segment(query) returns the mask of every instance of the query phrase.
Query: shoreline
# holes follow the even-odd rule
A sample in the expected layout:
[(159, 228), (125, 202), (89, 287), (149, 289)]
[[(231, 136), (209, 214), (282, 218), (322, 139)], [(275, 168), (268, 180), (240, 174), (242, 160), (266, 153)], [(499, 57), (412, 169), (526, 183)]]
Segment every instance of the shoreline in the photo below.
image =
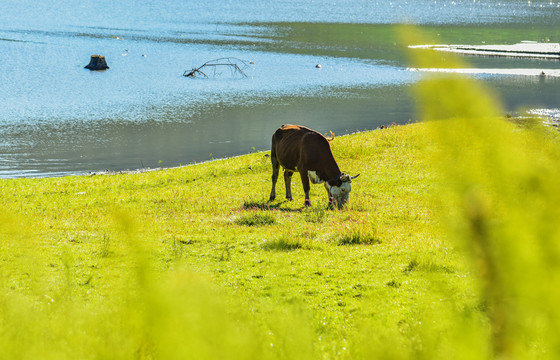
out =
[(119, 170), (115, 171), (111, 170), (100, 171), (83, 173), (84, 174), (68, 175), (69, 176), (86, 176), (109, 175), (132, 174), (139, 174), (149, 172), (153, 172), (160, 171), (177, 169), (199, 165), (210, 163), (216, 161), (220, 161), (234, 159), (252, 154), (256, 154), (269, 152), (271, 150), (263, 150), (249, 153), (236, 155), (225, 157), (212, 159), (204, 161), (188, 164), (176, 166), (167, 167), (159, 168), (150, 168), (148, 167), (131, 170)]
[[(67, 175), (70, 176), (85, 176), (108, 175), (131, 174), (139, 174), (147, 172), (153, 172), (157, 171), (178, 169), (188, 167), (210, 163), (215, 161), (219, 161), (230, 160), (249, 155), (256, 154), (265, 154), (264, 156), (267, 156), (266, 153), (270, 152), (270, 150), (261, 150), (248, 153), (212, 159), (178, 166), (174, 166), (162, 168), (142, 168), (131, 170), (123, 170), (115, 171), (109, 170), (93, 172), (83, 173), (85, 174)], [(360, 133), (366, 133), (385, 129), (390, 126), (405, 126), (408, 124), (396, 124), (387, 126), (383, 125), (382, 126), (372, 130), (356, 131), (351, 133), (335, 136), (341, 138)]]
[(553, 60), (560, 60), (560, 43), (542, 43), (531, 41), (521, 41), (520, 43), (509, 45), (457, 45), (451, 44), (447, 45), (443, 44), (429, 45), (410, 45), (409, 48), (414, 49), (428, 49), (449, 52), (466, 55), (481, 56), (507, 57), (514, 58), (548, 59)]
[[(145, 167), (136, 169), (116, 170), (85, 171), (83, 172), (63, 174), (58, 175), (32, 176), (0, 177), (0, 181), (7, 180), (30, 179), (44, 179), (74, 177), (90, 177), (108, 175), (122, 175), (139, 174), (184, 168), (211, 163), (217, 161), (231, 160), (253, 154), (266, 154), (271, 150), (261, 150), (248, 153), (218, 158), (176, 166), (156, 168)], [(530, 118), (539, 118), (544, 126), (548, 126), (560, 128), (560, 109), (532, 109), (523, 114), (512, 116), (505, 114), (504, 118), (508, 120), (522, 120)], [(421, 123), (422, 122), (412, 122), (405, 124), (399, 124), (383, 125), (373, 130), (356, 131), (351, 133), (335, 136), (341, 138), (356, 134), (373, 132), (386, 129), (392, 127), (398, 127)], [(550, 113), (555, 111), (557, 114)]]

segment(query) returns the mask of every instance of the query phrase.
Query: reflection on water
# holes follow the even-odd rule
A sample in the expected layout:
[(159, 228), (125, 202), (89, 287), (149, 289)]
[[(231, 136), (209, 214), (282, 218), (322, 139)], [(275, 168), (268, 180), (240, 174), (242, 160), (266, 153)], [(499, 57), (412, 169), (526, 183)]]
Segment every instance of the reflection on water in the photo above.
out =
[[(407, 71), (403, 48), (389, 23), (410, 19), (423, 24), (437, 42), (441, 33), (456, 42), (474, 43), (484, 37), (496, 41), (538, 40), (559, 37), (560, 2), (510, 1), (497, 6), (494, 1), (408, 1), (378, 2), (354, 0), (302, 2), (298, 0), (235, 2), (220, 0), (212, 2), (141, 1), (116, 3), (106, 0), (87, 3), (78, 0), (42, 2), (27, 0), (5, 0), (0, 18), (0, 145), (0, 177), (54, 176), (92, 171), (174, 166), (269, 148), (271, 133), (282, 123), (301, 123), (326, 133), (331, 130), (338, 134), (375, 128), (382, 124), (414, 122), (413, 107), (406, 88), (420, 76)], [(480, 76), (501, 94), (509, 111), (524, 106), (542, 108), (558, 108), (559, 81), (495, 76)], [(211, 59), (229, 56), (253, 62), (246, 70), (248, 78), (235, 78), (224, 72), (209, 79), (187, 79), (182, 73)], [(475, 65), (485, 67), (511, 67), (556, 68), (559, 62), (520, 60), (473, 59)], [(93, 72), (83, 69), (92, 53), (106, 56), (110, 69), (103, 72)], [(531, 31), (525, 31), (522, 23), (531, 23)]]
[[(70, 127), (68, 121), (47, 122), (31, 126), (23, 124), (5, 127), (7, 138), (32, 139), (26, 142), (16, 143), (12, 142), (2, 148), (6, 158), (3, 162), (2, 175), (7, 177), (41, 175), (33, 172), (39, 164), (43, 172), (56, 172), (66, 168), (68, 172), (133, 169), (147, 167), (166, 167), (235, 155), (269, 148), (271, 136), (275, 129), (285, 123), (304, 123), (314, 128), (333, 131), (339, 134), (374, 128), (391, 123), (394, 118), (410, 121), (411, 107), (401, 93), (392, 87), (350, 90), (343, 93), (319, 96), (302, 96), (282, 97), (264, 102), (242, 105), (222, 103), (211, 105), (190, 117), (189, 121), (170, 121), (174, 117), (181, 118), (181, 107), (169, 108), (161, 115), (161, 121), (128, 121), (124, 119), (116, 119), (84, 122)], [(23, 170), (22, 174), (7, 172), (15, 165), (15, 161), (20, 162), (16, 166)], [(355, 111), (347, 111), (354, 106)]]

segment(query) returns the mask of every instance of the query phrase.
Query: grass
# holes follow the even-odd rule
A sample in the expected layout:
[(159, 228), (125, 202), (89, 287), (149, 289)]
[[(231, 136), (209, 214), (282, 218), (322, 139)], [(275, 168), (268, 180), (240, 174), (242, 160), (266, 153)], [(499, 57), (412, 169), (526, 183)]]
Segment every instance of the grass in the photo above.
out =
[(272, 251), (291, 251), (301, 249), (312, 249), (312, 243), (308, 240), (304, 238), (298, 237), (288, 237), (284, 236), (277, 239), (270, 240), (266, 240), (260, 245), (262, 249)]
[(254, 213), (244, 214), (241, 215), (235, 219), (235, 223), (240, 225), (253, 226), (273, 225), (275, 221), (275, 217), (272, 214), (255, 212)]
[(379, 244), (382, 242), (381, 239), (376, 236), (376, 229), (374, 224), (368, 223), (364, 224), (363, 223), (349, 226), (346, 224), (344, 224), (334, 237), (335, 242), (339, 245), (368, 245)]
[[(100, 357), (114, 352), (113, 358), (165, 358), (172, 349), (183, 355), (192, 347), (224, 356), (242, 345), (248, 349), (247, 358), (289, 357), (292, 351), (308, 358), (324, 357), (351, 358), (351, 346), (361, 325), (375, 313), (375, 326), (414, 318), (431, 289), (421, 274), (408, 276), (407, 285), (399, 288), (402, 293), (391, 293), (385, 284), (399, 274), (395, 280), (404, 284), (402, 269), (410, 258), (451, 246), (433, 235), (440, 230), (429, 191), (434, 181), (433, 173), (421, 164), (427, 160), (423, 153), (425, 128), (419, 124), (337, 138), (333, 146), (336, 157), (348, 172), (363, 174), (355, 182), (347, 210), (327, 210), (328, 200), (321, 186), (312, 187), (313, 208), (304, 208), (302, 184), (293, 180), (294, 201), (266, 203), (270, 189), (270, 160), (261, 153), (186, 167), (147, 173), (0, 181), (2, 213), (0, 279), (0, 306), (2, 315), (0, 343), (6, 357), (42, 354), (44, 358)], [(352, 234), (354, 228), (361, 246), (338, 246), (339, 233)], [(443, 275), (441, 280), (466, 290), (470, 278)], [(463, 268), (455, 253), (433, 258)], [(238, 184), (235, 193), (223, 187), (223, 183)], [(206, 336), (210, 336), (223, 344), (206, 345)], [(461, 303), (470, 303), (474, 294), (465, 293)], [(367, 232), (369, 224), (375, 224), (375, 233)], [(397, 312), (392, 311), (392, 303), (400, 304)], [(214, 310), (225, 318), (217, 321)], [(241, 325), (244, 330), (238, 335), (233, 335)], [(297, 331), (287, 324), (299, 324)]]
[[(488, 280), (471, 266), (471, 241), (454, 240), (455, 231), (446, 232), (440, 213), (462, 213), (456, 199), (443, 203), (445, 180), (429, 165), (440, 146), (431, 123), (400, 126), (338, 138), (332, 148), (339, 162), (352, 173), (363, 173), (355, 182), (348, 207), (341, 211), (329, 210), (323, 187), (312, 187), (313, 208), (304, 208), (300, 182), (293, 183), (294, 201), (268, 203), (270, 162), (262, 153), (149, 173), (0, 181), (2, 215), (0, 233), (0, 347), (4, 358), (30, 357), (53, 358), (273, 358), (326, 358), (349, 359), (379, 357), (402, 358), (444, 358), (469, 341), (466, 358), (491, 357), (493, 317), (499, 299), (483, 286)], [(470, 232), (468, 222), (480, 222), (485, 213), (476, 207), (454, 218), (460, 239)], [(530, 332), (525, 354), (542, 354), (548, 346), (538, 332)], [(543, 176), (531, 175), (521, 188), (537, 193), (550, 188)], [(543, 130), (507, 124), (525, 142)], [(554, 153), (558, 136), (547, 130), (546, 152)], [(222, 183), (239, 184), (236, 193), (222, 187)], [(539, 161), (539, 168), (549, 174), (552, 169)], [(541, 264), (551, 277), (556, 274), (554, 269)], [(546, 295), (533, 284), (532, 291), (541, 297)], [(538, 234), (547, 234), (553, 225), (540, 229)], [(539, 196), (534, 206), (549, 201)], [(541, 276), (534, 268), (530, 272), (535, 279)], [(521, 282), (528, 275), (516, 271)], [(523, 227), (538, 221), (525, 219)], [(512, 327), (513, 334), (526, 328)], [(507, 253), (516, 249), (508, 242)], [(501, 292), (510, 285), (500, 283)], [(542, 219), (555, 216), (553, 211)]]
[[(312, 186), (312, 208), (304, 208), (302, 186), (294, 177), (294, 201), (267, 202), (270, 186), (270, 159), (261, 153), (179, 168), (146, 173), (37, 179), (0, 180), (0, 358), (83, 359), (95, 358), (128, 359), (224, 358), (239, 359), (426, 359), (557, 358), (560, 353), (558, 297), (558, 245), (560, 137), (557, 130), (514, 124), (499, 118), (500, 109), (486, 89), (465, 79), (433, 79), (421, 82), (416, 93), (425, 122), (339, 137), (332, 144), (334, 155), (348, 173), (362, 173), (354, 182), (349, 205), (342, 211), (329, 210), (323, 186)], [(235, 184), (236, 192), (222, 185)]]

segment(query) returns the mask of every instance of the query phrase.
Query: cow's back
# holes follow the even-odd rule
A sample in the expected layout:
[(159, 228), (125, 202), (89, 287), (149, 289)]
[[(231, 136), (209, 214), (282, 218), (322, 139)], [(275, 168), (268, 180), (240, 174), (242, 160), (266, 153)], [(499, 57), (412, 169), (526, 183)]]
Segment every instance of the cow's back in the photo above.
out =
[(271, 156), (276, 157), (280, 164), (285, 168), (291, 170), (296, 170), (299, 163), (303, 161), (306, 162), (310, 159), (317, 157), (317, 154), (331, 154), (330, 147), (326, 138), (321, 134), (313, 130), (303, 126), (295, 125), (282, 125), (274, 134), (272, 138), (272, 143)]

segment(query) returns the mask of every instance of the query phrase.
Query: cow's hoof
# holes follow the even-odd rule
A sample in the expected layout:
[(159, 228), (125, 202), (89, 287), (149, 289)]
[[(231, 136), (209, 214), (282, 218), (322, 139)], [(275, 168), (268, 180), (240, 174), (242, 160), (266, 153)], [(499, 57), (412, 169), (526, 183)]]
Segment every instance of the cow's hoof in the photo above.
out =
[(305, 206), (311, 206), (311, 201), (308, 199), (306, 199), (304, 203)]
[(286, 197), (286, 200), (291, 201), (293, 201), (293, 198), (291, 197)]

